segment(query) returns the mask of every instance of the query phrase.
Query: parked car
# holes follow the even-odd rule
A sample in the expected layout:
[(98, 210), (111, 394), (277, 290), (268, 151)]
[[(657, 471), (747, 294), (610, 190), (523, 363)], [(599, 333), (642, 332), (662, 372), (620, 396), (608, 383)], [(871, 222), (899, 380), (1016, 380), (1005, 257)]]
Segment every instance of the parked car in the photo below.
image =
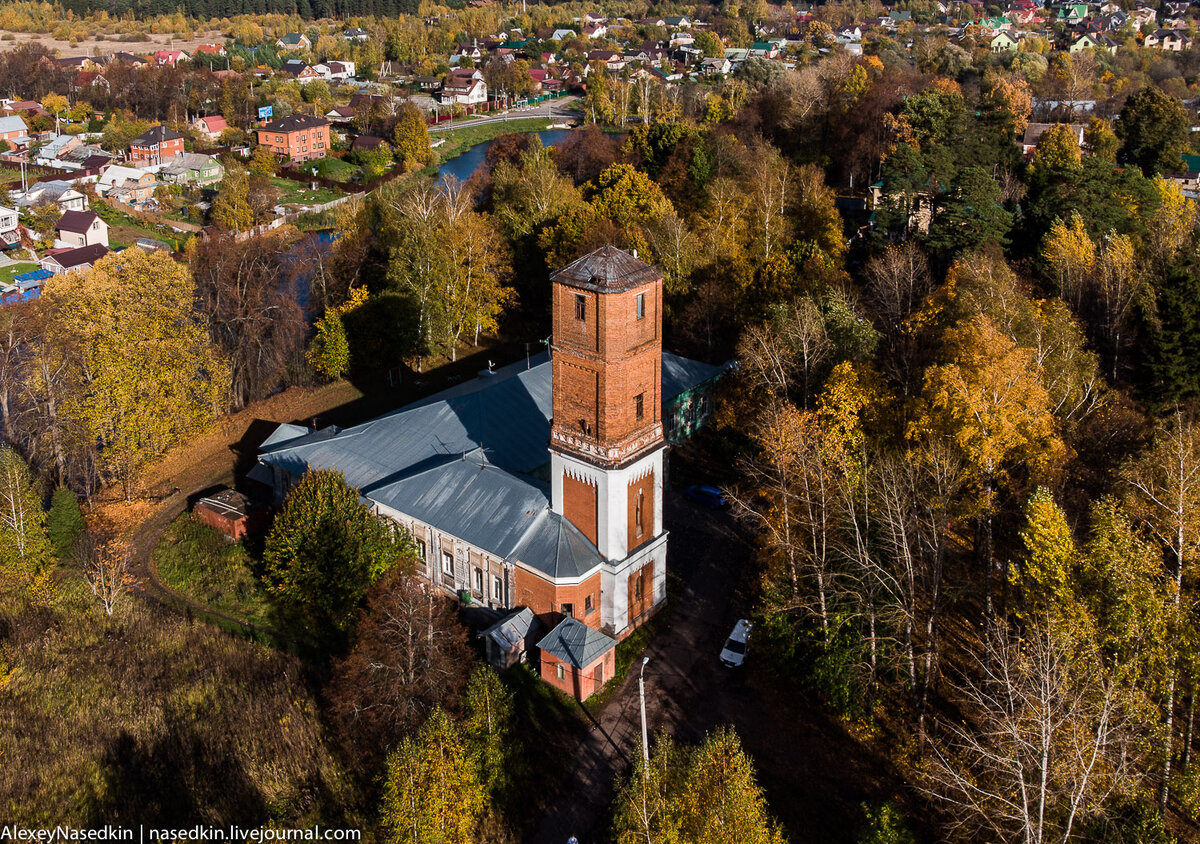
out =
[(729, 506), (725, 492), (715, 487), (708, 485), (693, 485), (686, 488), (683, 492), (684, 496), (695, 502), (714, 508), (720, 509)]
[(752, 622), (740, 618), (726, 641), (720, 655), (722, 664), (731, 668), (739, 667), (743, 664), (752, 627)]

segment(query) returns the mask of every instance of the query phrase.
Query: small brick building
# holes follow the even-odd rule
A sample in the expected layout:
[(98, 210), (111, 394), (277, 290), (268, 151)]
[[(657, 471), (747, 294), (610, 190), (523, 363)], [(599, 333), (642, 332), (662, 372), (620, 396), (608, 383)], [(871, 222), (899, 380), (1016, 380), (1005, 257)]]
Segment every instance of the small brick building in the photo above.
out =
[(238, 541), (249, 535), (258, 533), (265, 529), (267, 522), (267, 513), (265, 509), (254, 506), (247, 496), (234, 490), (224, 489), (212, 495), (199, 499), (193, 510), (195, 517), (203, 523), (219, 531), (232, 541)]
[(606, 682), (614, 677), (616, 641), (576, 620), (568, 617), (558, 624), (537, 646), (541, 653), (541, 678), (580, 702), (600, 691)]

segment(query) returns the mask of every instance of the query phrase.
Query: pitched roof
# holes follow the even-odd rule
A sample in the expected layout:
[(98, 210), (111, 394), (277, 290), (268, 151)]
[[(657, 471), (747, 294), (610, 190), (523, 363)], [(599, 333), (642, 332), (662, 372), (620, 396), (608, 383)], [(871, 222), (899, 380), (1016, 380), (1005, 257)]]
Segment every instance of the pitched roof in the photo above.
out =
[(131, 146), (151, 146), (183, 138), (181, 134), (161, 125), (151, 128), (136, 138), (131, 142)]
[(56, 226), (56, 230), (82, 234), (86, 233), (99, 217), (95, 211), (69, 211), (64, 212)]
[(12, 115), (13, 116), (0, 117), (0, 133), (5, 133), (19, 131), (23, 133), (27, 133), (28, 129), (24, 121), (20, 116)]
[(648, 284), (662, 277), (660, 272), (628, 253), (611, 245), (606, 245), (580, 258), (551, 275), (551, 280), (572, 286), (599, 292), (619, 292)]
[(478, 636), (492, 638), (500, 647), (507, 649), (515, 645), (529, 633), (535, 619), (533, 612), (529, 607), (523, 607), (510, 614), (483, 631)]
[(617, 641), (611, 637), (580, 622), (574, 618), (568, 617), (561, 622), (545, 637), (536, 645), (539, 649), (569, 663), (579, 669), (586, 669), (610, 650), (616, 647)]
[(71, 269), (85, 265), (94, 263), (109, 253), (110, 249), (102, 244), (93, 244), (85, 246), (52, 253), (46, 257), (51, 258), (65, 269)]
[(328, 120), (324, 118), (301, 114), (282, 118), (270, 122), (260, 127), (258, 131), (284, 133), (330, 125)]
[(197, 118), (197, 122), (203, 121), (209, 132), (219, 132), (229, 127), (226, 120), (222, 115), (210, 115)]

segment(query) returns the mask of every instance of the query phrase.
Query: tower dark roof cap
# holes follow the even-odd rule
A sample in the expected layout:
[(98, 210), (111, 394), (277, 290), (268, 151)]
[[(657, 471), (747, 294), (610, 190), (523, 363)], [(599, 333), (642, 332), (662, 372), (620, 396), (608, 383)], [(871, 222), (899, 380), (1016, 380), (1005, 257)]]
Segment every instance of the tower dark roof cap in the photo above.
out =
[(603, 293), (624, 291), (658, 281), (663, 275), (653, 267), (627, 252), (610, 245), (606, 245), (580, 258), (550, 276), (551, 281)]

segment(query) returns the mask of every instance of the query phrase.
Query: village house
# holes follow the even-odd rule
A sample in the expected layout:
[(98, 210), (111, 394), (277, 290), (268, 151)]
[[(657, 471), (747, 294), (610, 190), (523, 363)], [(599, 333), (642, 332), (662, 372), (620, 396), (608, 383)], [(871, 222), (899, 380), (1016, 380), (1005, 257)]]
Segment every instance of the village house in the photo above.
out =
[(95, 211), (69, 211), (64, 213), (56, 225), (56, 235), (55, 246), (72, 248), (96, 245), (109, 246), (109, 225), (97, 215)]
[(291, 59), (282, 63), (280, 70), (281, 73), (293, 79), (303, 85), (321, 78), (320, 74), (312, 67), (300, 60), (296, 59)]
[(0, 140), (7, 142), (12, 146), (22, 145), (29, 141), (29, 130), (22, 117), (14, 114), (9, 116), (0, 117)]
[(229, 127), (224, 116), (216, 115), (197, 117), (193, 123), (196, 129), (206, 136), (211, 140), (217, 140), (222, 132)]
[(130, 145), (130, 159), (135, 165), (150, 166), (162, 164), (168, 159), (184, 152), (184, 136), (159, 124), (133, 140)]
[(113, 165), (104, 170), (97, 182), (97, 194), (128, 204), (143, 202), (151, 198), (158, 183), (154, 173), (145, 170), (119, 165)]
[(351, 40), (360, 42), (368, 40), (370, 36), (366, 30), (359, 28), (350, 28), (343, 31), (342, 36), (345, 40)]
[(487, 86), (478, 70), (466, 69), (455, 69), (447, 76), (442, 88), (441, 97), (441, 102), (460, 104), (466, 106), (474, 106), (487, 102), (488, 94)]
[(152, 57), (155, 63), (160, 66), (165, 66), (174, 67), (181, 61), (186, 61), (190, 59), (189, 53), (177, 50), (159, 50), (154, 53)]
[(1191, 49), (1192, 41), (1185, 33), (1167, 29), (1161, 29), (1146, 35), (1143, 46), (1150, 47), (1158, 47), (1166, 51), (1180, 52)]
[[(417, 547), (418, 571), (437, 588), (462, 600), (516, 615), (525, 607), (551, 632), (538, 641), (542, 676), (581, 700), (612, 678), (611, 648), (655, 613), (665, 599), (667, 535), (663, 524), (664, 456), (663, 407), (716, 377), (719, 368), (662, 352), (662, 274), (628, 253), (606, 245), (552, 274), (552, 359), (541, 358), (471, 382), (354, 428), (314, 430), (283, 424), (265, 441), (251, 479), (270, 485), (278, 501), (311, 468), (340, 470), (374, 513), (407, 529)], [(524, 639), (530, 627), (513, 631)], [(687, 403), (703, 406), (693, 393)]]
[(88, 201), (86, 195), (75, 189), (72, 183), (64, 180), (49, 180), (42, 182), (37, 182), (30, 186), (20, 197), (15, 200), (19, 206), (24, 207), (40, 206), (49, 203), (54, 203), (60, 212), (85, 210), (88, 206)]
[(39, 263), (40, 267), (54, 275), (76, 271), (87, 271), (98, 261), (110, 252), (109, 248), (101, 244), (96, 244), (77, 248), (57, 249), (51, 250)]
[(307, 51), (312, 49), (311, 41), (303, 34), (299, 33), (288, 33), (276, 41), (276, 45), (280, 50), (287, 51)]
[(200, 44), (195, 49), (195, 54), (222, 57), (227, 56), (227, 50), (223, 45), (217, 44)]
[(355, 74), (355, 63), (348, 61), (329, 61), (314, 66), (313, 69), (320, 77), (328, 81), (345, 81), (351, 79)]
[(1014, 52), (1018, 49), (1019, 43), (1017, 38), (1014, 34), (1006, 30), (1003, 30), (996, 33), (989, 41), (989, 48), (992, 53)]
[(224, 177), (225, 169), (216, 156), (196, 153), (184, 153), (171, 159), (159, 173), (159, 178), (165, 183), (198, 186), (203, 186), (217, 183)]
[(1117, 54), (1118, 43), (1104, 33), (1085, 33), (1073, 42), (1068, 49), (1068, 53), (1072, 54), (1091, 49), (1101, 49), (1113, 55)]
[(330, 141), (329, 130), (330, 122), (324, 118), (306, 115), (293, 115), (264, 124), (256, 130), (258, 144), (266, 147), (276, 154), (290, 161), (304, 161), (326, 157)]
[(9, 249), (19, 244), (20, 240), (19, 213), (14, 209), (0, 206), (0, 249)]

